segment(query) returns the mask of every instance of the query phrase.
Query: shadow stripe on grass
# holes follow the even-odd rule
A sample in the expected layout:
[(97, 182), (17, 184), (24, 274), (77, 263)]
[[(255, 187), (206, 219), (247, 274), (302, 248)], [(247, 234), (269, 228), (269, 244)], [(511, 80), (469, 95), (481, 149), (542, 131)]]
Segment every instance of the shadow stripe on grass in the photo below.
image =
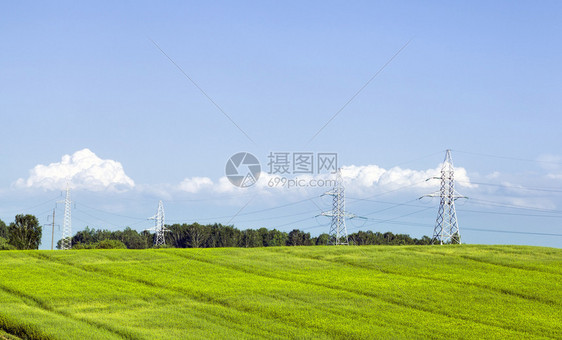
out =
[[(444, 279), (436, 277), (404, 273), (381, 268), (377, 266), (374, 267), (364, 266), (358, 263), (354, 263), (346, 261), (340, 261), (337, 259), (325, 259), (292, 253), (286, 253), (296, 257), (321, 261), (332, 263), (337, 263), (343, 265), (347, 265), (359, 268), (376, 270), (386, 274), (413, 278), (417, 278), (447, 283), (453, 283), (459, 286), (469, 285), (480, 289), (492, 291), (503, 294), (520, 298), (526, 300), (534, 301), (549, 305), (558, 305), (562, 306), (562, 301), (555, 299), (547, 299), (543, 297), (527, 295), (508, 289), (504, 289), (492, 286), (481, 284), (474, 282), (461, 282), (456, 280)], [(427, 255), (427, 252), (413, 251)], [(485, 264), (492, 264), (485, 261), (481, 262)], [(464, 258), (464, 256), (455, 256), (457, 257)], [(547, 272), (543, 272), (541, 273), (550, 274)], [(446, 254), (438, 254), (441, 255), (448, 255)]]
[[(28, 254), (38, 259), (58, 264), (72, 267), (92, 274), (96, 274), (121, 280), (125, 282), (142, 284), (154, 288), (158, 288), (176, 293), (186, 294), (192, 294), (188, 296), (180, 295), (184, 298), (201, 303), (212, 305), (218, 305), (226, 308), (235, 310), (243, 314), (249, 314), (259, 319), (266, 320), (275, 321), (275, 318), (268, 318), (252, 313), (255, 310), (249, 309), (237, 308), (236, 306), (210, 296), (211, 295), (199, 293), (193, 295), (194, 292), (184, 289), (180, 289), (134, 277), (122, 274), (118, 274), (101, 269), (88, 266), (82, 266), (72, 263), (37, 252)], [(253, 336), (260, 336), (260, 334), (253, 330), (248, 330), (245, 324), (236, 323), (239, 327), (235, 328), (241, 332)], [(260, 329), (276, 336), (283, 335), (268, 329)], [(222, 326), (232, 326), (232, 324), (225, 321), (221, 323), (213, 322)], [(216, 314), (209, 311), (209, 314), (215, 316), (221, 316)], [(295, 333), (297, 329), (291, 331)]]
[[(0, 330), (2, 330), (9, 334), (14, 336), (18, 339), (20, 338), (36, 340), (52, 340), (52, 338), (34, 326), (12, 320), (12, 319), (0, 313)], [(5, 337), (0, 334), (0, 339), (11, 339), (6, 337)]]
[(562, 276), (562, 273), (547, 270), (539, 269), (541, 268), (532, 267), (521, 265), (512, 265), (504, 263), (500, 263), (491, 261), (486, 261), (486, 260), (464, 254), (446, 253), (438, 251), (422, 251), (415, 249), (411, 249), (418, 253), (435, 255), (444, 256), (452, 256), (462, 258), (469, 260), (492, 265), (497, 266), (526, 271), (534, 272), (538, 272), (550, 275)]
[[(36, 307), (46, 312), (55, 314), (74, 321), (84, 323), (106, 331), (125, 339), (136, 339), (133, 334), (116, 329), (106, 325), (94, 322), (90, 320), (79, 318), (65, 312), (56, 310), (42, 300), (38, 298), (13, 288), (0, 284), (0, 290), (11, 295), (16, 297), (29, 307)], [(31, 330), (36, 331), (39, 336), (44, 335), (49, 339), (53, 339), (43, 332), (39, 331), (35, 328), (31, 328)]]
[(174, 254), (177, 256), (183, 257), (210, 264), (231, 269), (264, 277), (276, 279), (289, 282), (294, 282), (341, 291), (380, 300), (391, 304), (424, 312), (434, 315), (443, 316), (453, 319), (460, 319), (466, 322), (479, 324), (487, 327), (494, 328), (522, 335), (532, 335), (527, 332), (522, 330), (509, 328), (500, 324), (488, 323), (466, 317), (440, 311), (436, 311), (426, 307), (410, 304), (403, 301), (388, 299), (378, 295), (363, 292), (347, 288), (314, 282), (294, 279), (292, 280), (280, 276), (270, 275), (237, 267), (232, 265), (220, 264), (206, 260)]

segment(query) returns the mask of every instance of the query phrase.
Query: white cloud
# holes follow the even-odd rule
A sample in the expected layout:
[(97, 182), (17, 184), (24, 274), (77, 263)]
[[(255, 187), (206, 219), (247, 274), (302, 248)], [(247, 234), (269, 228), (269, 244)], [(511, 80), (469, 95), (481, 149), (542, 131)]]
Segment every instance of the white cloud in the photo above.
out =
[(500, 178), (501, 174), (499, 171), (495, 171), (485, 176), (486, 179), (496, 179)]
[(558, 180), (562, 180), (562, 156), (555, 155), (549, 154), (544, 154), (540, 156), (539, 155), (538, 160), (542, 168), (548, 171), (546, 177), (550, 179)]
[(544, 154), (539, 156), (537, 160), (540, 164), (541, 167), (546, 170), (553, 171), (559, 170), (562, 166), (562, 156), (555, 155), (549, 154)]
[(212, 188), (213, 184), (212, 180), (207, 177), (194, 177), (190, 178), (187, 178), (182, 181), (179, 186), (179, 189), (191, 193), (197, 193), (208, 188)]
[(26, 179), (21, 178), (16, 181), (16, 186), (30, 188), (41, 188), (49, 190), (57, 190), (64, 189), (68, 180), (72, 189), (83, 189), (95, 191), (108, 190), (121, 190), (135, 187), (134, 181), (126, 175), (121, 164), (117, 161), (106, 159), (101, 159), (87, 148), (70, 155), (64, 155), (60, 162), (44, 165), (40, 164), (31, 169), (29, 177)]
[[(346, 184), (346, 192), (366, 193), (374, 191), (384, 191), (393, 190), (404, 187), (410, 187), (413, 189), (429, 189), (438, 187), (438, 180), (428, 180), (428, 179), (440, 176), (441, 165), (433, 169), (422, 170), (404, 169), (397, 167), (386, 169), (380, 167), (376, 165), (356, 166), (355, 165), (342, 167), (342, 175)], [(465, 169), (461, 167), (455, 167), (455, 179), (458, 187), (474, 188), (477, 185), (472, 184)]]
[[(433, 169), (421, 170), (404, 169), (397, 167), (385, 169), (376, 165), (356, 166), (342, 166), (342, 174), (346, 191), (351, 193), (368, 194), (374, 192), (388, 191), (403, 187), (432, 190), (437, 189), (439, 184), (438, 180), (427, 180), (427, 179), (440, 176), (441, 165)], [(285, 176), (288, 180), (298, 178), (303, 183), (307, 183), (311, 180), (320, 180), (333, 179), (334, 175), (329, 174), (309, 175), (279, 175), (262, 172), (258, 181), (251, 189), (266, 194), (281, 190), (306, 193), (307, 187), (293, 187), (288, 189), (286, 185), (279, 185), (278, 178)], [(223, 176), (216, 182), (207, 177), (193, 177), (184, 179), (179, 185), (180, 190), (191, 193), (220, 193), (235, 192), (243, 189), (238, 188), (231, 184), (227, 178)], [(459, 187), (472, 188), (477, 187), (470, 180), (464, 168), (458, 167), (455, 170), (455, 178)]]

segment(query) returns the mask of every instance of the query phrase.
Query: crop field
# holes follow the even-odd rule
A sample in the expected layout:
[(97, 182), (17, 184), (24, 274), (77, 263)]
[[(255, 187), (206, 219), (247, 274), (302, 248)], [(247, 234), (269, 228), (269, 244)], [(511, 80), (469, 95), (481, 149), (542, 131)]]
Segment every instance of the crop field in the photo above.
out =
[(457, 338), (493, 339), (502, 338), (562, 338), (562, 250), (536, 247), (463, 245), (459, 246), (405, 246), (233, 248), (203, 249), (37, 251), (0, 251), (0, 339), (119, 339), (238, 338), (243, 339), (264, 338), (327, 339), (422, 338), (446, 339)]

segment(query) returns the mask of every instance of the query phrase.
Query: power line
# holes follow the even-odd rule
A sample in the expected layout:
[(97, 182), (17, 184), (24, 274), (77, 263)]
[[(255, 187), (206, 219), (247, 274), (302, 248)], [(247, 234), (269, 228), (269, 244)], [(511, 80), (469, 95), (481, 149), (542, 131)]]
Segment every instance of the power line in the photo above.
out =
[(157, 48), (186, 78), (206, 97), (226, 118), (253, 144), (256, 145), (256, 144), (253, 140), (225, 111), (205, 92), (186, 72), (166, 53), (162, 49), (154, 40), (150, 39)]
[[(10, 211), (13, 212), (15, 214), (23, 212), (34, 209), (41, 206), (52, 202), (55, 201), (61, 197), (60, 195), (56, 195), (58, 196), (53, 198), (37, 204), (36, 205), (20, 209)], [(10, 214), (8, 213), (3, 213), (6, 214)]]
[[(375, 222), (373, 223), (368, 225), (368, 226), (379, 225), (377, 224), (388, 223), (395, 223), (395, 220), (399, 219), (416, 214), (426, 211), (430, 209), (433, 209), (433, 207), (426, 207), (422, 209), (414, 212), (401, 215), (393, 218), (387, 219), (377, 219), (369, 218), (367, 219)], [(356, 227), (355, 229), (361, 228), (366, 226), (361, 226), (363, 227)]]
[(461, 182), (480, 185), (489, 186), (500, 187), (508, 189), (525, 190), (532, 191), (551, 192), (558, 193), (562, 193), (562, 189), (541, 188), (539, 187), (528, 187), (520, 185), (515, 185), (517, 186), (511, 185), (502, 184), (488, 183), (480, 182), (476, 182), (457, 180), (457, 182)]
[(392, 193), (421, 184), (426, 182), (428, 181), (425, 180), (421, 181), (409, 184), (392, 190), (387, 191), (363, 198), (353, 198), (351, 199), (358, 200), (363, 200), (367, 201), (375, 197), (379, 197), (387, 194)]
[[(244, 216), (261, 213), (264, 212), (278, 209), (291, 206), (312, 200), (318, 198), (318, 196), (314, 196), (309, 198), (308, 198), (294, 202), (289, 203), (278, 206), (267, 208), (262, 209), (239, 214), (236, 216)], [(229, 215), (225, 215), (223, 216), (209, 217), (196, 219), (206, 221), (210, 220), (218, 220), (226, 218), (230, 218), (233, 216)], [(184, 219), (174, 219), (172, 220), (168, 220), (171, 221), (184, 221)]]
[(412, 39), (411, 39), (405, 43), (384, 65), (362, 86), (335, 114), (334, 113), (331, 117), (308, 141), (307, 144), (310, 144), (311, 141), (315, 139), (315, 137), (319, 134), (352, 102), (373, 80), (401, 53), (410, 43)]
[(562, 237), (562, 234), (547, 233), (533, 232), (521, 232), (517, 231), (499, 230), (489, 229), (469, 228), (463, 228), (463, 230), (479, 231), (484, 232), (506, 233), (511, 234), (519, 234), (530, 235), (549, 236)]
[(482, 153), (470, 152), (467, 151), (453, 150), (457, 153), (462, 153), (472, 155), (487, 157), (500, 159), (504, 159), (520, 161), (526, 162), (539, 163), (546, 163), (551, 164), (562, 165), (562, 162), (539, 160), (535, 159), (535, 160), (520, 158), (508, 156), (504, 156), (487, 154)]
[[(476, 198), (469, 198), (471, 199), (467, 201), (468, 203), (479, 204), (489, 206), (494, 206), (513, 209), (527, 210), (532, 211), (546, 212), (553, 213), (562, 214), (562, 211), (558, 210), (550, 209), (544, 209), (536, 208), (525, 206), (508, 204), (498, 203), (493, 201), (480, 199)], [(482, 202), (483, 203), (478, 203), (478, 202)]]
[[(483, 232), (503, 233), (512, 234), (534, 235), (541, 236), (551, 236), (562, 237), (562, 234), (550, 233), (532, 232), (505, 230), (489, 229), (477, 228), (463, 227), (463, 230)], [(392, 219), (384, 221), (384, 223), (407, 226), (416, 227), (427, 228), (425, 229), (431, 228), (431, 225), (427, 224), (412, 223), (397, 221), (393, 221)], [(395, 218), (396, 219), (407, 216), (407, 215), (403, 215)], [(383, 223), (383, 221), (377, 222), (377, 224)]]
[(144, 222), (145, 218), (134, 217), (120, 214), (119, 214), (106, 211), (96, 208), (88, 206), (84, 204), (80, 203), (80, 206), (86, 207), (86, 208), (94, 210), (107, 214), (114, 215), (119, 217), (130, 218), (128, 219), (143, 220)]
[(501, 215), (518, 216), (533, 217), (552, 218), (562, 218), (562, 216), (554, 215), (546, 215), (534, 214), (516, 213), (500, 212), (490, 211), (474, 210), (466, 209), (462, 209), (462, 212), (468, 212), (477, 213), (482, 214), (480, 213), (489, 214)]

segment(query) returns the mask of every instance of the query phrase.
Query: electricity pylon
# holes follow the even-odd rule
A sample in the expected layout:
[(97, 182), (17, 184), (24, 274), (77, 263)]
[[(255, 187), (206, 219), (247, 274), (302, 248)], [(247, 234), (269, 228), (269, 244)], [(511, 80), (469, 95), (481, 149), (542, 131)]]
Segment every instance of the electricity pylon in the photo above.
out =
[(64, 215), (63, 229), (61, 243), (61, 250), (68, 250), (72, 248), (71, 239), (72, 235), (71, 216), (71, 207), (70, 190), (70, 186), (67, 182), (66, 195), (64, 202), (65, 206)]
[(341, 169), (338, 169), (336, 176), (336, 182), (334, 188), (330, 191), (326, 192), (324, 195), (328, 195), (333, 196), (332, 211), (328, 212), (324, 212), (320, 215), (331, 217), (332, 219), (329, 233), (330, 237), (329, 244), (334, 245), (349, 245), (347, 229), (345, 221), (346, 218), (352, 218), (356, 216), (352, 214), (348, 214), (345, 210), (345, 193), (341, 173)]
[(155, 227), (147, 230), (155, 231), (154, 246), (160, 246), (165, 244), (165, 232), (168, 231), (165, 227), (165, 218), (163, 205), (162, 201), (159, 201), (158, 209), (157, 214), (148, 220), (155, 220)]
[(438, 192), (421, 197), (440, 197), (440, 203), (432, 240), (432, 244), (438, 243), (441, 244), (448, 243), (461, 244), (460, 232), (455, 207), (455, 200), (466, 197), (459, 194), (455, 191), (454, 184), (454, 169), (451, 154), (451, 150), (447, 149), (444, 161), (441, 170), (441, 176), (432, 178), (441, 180), (440, 189)]

